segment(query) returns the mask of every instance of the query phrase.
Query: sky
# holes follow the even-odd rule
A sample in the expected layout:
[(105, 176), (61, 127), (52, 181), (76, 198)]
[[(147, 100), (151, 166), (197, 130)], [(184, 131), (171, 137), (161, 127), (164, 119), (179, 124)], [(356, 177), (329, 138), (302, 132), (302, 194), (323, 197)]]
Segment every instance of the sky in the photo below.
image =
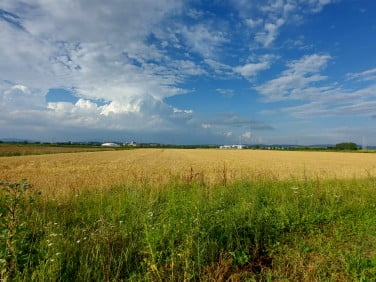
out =
[(285, 144), (304, 145), (355, 142), (361, 145), (376, 145), (376, 0), (213, 0), (209, 1), (157, 0), (58, 0), (0, 0), (0, 138), (16, 138), (49, 142), (81, 141), (154, 142), (172, 144)]

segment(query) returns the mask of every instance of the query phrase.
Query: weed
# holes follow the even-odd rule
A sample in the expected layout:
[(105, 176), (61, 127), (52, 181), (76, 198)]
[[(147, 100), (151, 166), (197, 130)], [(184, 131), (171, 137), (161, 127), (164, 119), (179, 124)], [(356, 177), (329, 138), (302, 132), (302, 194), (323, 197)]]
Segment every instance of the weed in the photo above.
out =
[(0, 233), (1, 239), (0, 252), (1, 258), (0, 262), (1, 278), (5, 280), (8, 278), (15, 277), (18, 273), (22, 271), (26, 264), (30, 263), (30, 255), (33, 248), (33, 239), (27, 227), (28, 223), (28, 216), (31, 212), (30, 206), (35, 202), (35, 198), (28, 193), (32, 186), (24, 179), (19, 182), (13, 183), (0, 181), (1, 194), (0, 211), (1, 218), (0, 221)]

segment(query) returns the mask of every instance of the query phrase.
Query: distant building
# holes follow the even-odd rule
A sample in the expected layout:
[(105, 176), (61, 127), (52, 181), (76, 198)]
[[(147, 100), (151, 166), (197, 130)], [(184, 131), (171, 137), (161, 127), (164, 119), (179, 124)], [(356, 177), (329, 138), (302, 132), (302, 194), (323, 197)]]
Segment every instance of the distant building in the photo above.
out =
[(231, 146), (235, 149), (244, 149), (245, 147), (245, 145), (233, 145)]
[(229, 145), (223, 145), (218, 148), (222, 149), (231, 149), (231, 146)]
[(101, 144), (102, 147), (120, 147), (120, 145), (115, 143), (109, 142)]
[(247, 146), (243, 145), (223, 145), (218, 148), (222, 149), (243, 149)]
[(137, 142), (136, 141), (132, 141), (127, 145), (130, 146), (137, 146)]

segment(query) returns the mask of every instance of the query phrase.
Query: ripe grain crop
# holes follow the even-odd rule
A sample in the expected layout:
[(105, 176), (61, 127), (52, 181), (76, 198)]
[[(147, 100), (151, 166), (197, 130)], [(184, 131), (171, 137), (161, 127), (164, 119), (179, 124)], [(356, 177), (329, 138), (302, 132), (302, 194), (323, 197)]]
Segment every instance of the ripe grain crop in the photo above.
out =
[(156, 187), (161, 187), (172, 180), (185, 183), (196, 182), (204, 183), (209, 185), (219, 183), (226, 184), (242, 179), (254, 179), (271, 178), (276, 180), (297, 179), (358, 179), (376, 175), (376, 154), (334, 152), (269, 151), (257, 150), (184, 149), (183, 149), (139, 149), (135, 150), (88, 152), (8, 157), (2, 157), (0, 164), (0, 179), (12, 182), (25, 178), (44, 193), (42, 194), (53, 196), (76, 193), (83, 189), (103, 188), (126, 183), (141, 185), (147, 184)]
[(219, 281), (373, 281), (376, 276), (376, 234), (375, 223), (376, 193), (375, 154), (349, 153), (198, 149), (136, 149), (138, 150), (52, 154), (0, 158), (0, 232), (3, 238), (0, 242), (0, 281)]

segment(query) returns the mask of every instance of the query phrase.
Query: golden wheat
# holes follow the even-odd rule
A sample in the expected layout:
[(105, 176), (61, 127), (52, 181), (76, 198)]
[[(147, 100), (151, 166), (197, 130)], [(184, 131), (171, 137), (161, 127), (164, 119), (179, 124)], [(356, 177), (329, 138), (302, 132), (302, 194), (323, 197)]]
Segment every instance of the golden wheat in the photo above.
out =
[(141, 184), (146, 182), (157, 186), (162, 185), (174, 179), (180, 181), (201, 181), (208, 184), (232, 181), (243, 178), (272, 177), (278, 180), (293, 178), (300, 179), (304, 177), (309, 179), (316, 178), (324, 179), (333, 178), (359, 178), (376, 175), (376, 154), (324, 152), (276, 151), (248, 150), (190, 149), (138, 149), (136, 150), (89, 152), (9, 157), (2, 157), (0, 164), (0, 179), (7, 181), (18, 181), (22, 178), (26, 178), (32, 184), (52, 196), (74, 192), (87, 188), (102, 188), (124, 183)]

